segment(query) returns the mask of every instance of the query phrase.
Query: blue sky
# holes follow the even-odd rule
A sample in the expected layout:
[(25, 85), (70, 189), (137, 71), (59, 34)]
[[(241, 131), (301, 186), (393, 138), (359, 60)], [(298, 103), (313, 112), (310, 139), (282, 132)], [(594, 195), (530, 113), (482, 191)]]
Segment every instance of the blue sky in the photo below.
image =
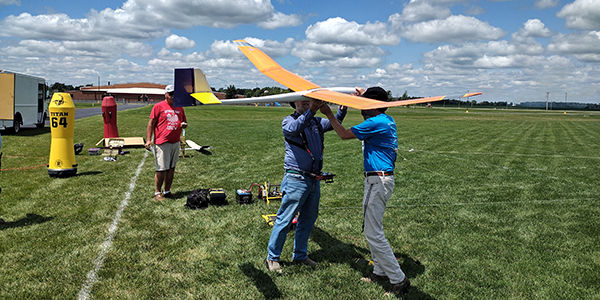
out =
[(232, 85), (241, 88), (248, 88), (280, 85), (257, 71), (234, 45), (232, 40), (245, 39), (271, 56), (284, 67), (322, 86), (380, 86), (400, 97), (406, 90), (410, 96), (431, 96), (479, 91), (484, 93), (476, 101), (506, 101), (516, 103), (527, 101), (545, 101), (548, 92), (551, 101), (600, 103), (600, 0), (494, 0), (451, 0), (371, 1), (255, 0), (162, 0), (90, 1), (0, 0), (0, 69), (44, 77), (49, 83), (60, 82), (74, 85), (114, 83), (149, 82), (169, 84), (173, 81), (173, 68), (201, 68), (208, 76), (209, 83), (216, 88)]

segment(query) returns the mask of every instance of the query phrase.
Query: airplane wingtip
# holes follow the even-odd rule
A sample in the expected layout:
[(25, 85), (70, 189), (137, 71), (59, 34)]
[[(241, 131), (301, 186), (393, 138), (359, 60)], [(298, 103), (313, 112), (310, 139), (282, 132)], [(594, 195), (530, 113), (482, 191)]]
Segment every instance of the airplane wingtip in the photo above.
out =
[(461, 97), (463, 98), (475, 96), (482, 95), (482, 93), (480, 92), (477, 92), (473, 93), (468, 93)]

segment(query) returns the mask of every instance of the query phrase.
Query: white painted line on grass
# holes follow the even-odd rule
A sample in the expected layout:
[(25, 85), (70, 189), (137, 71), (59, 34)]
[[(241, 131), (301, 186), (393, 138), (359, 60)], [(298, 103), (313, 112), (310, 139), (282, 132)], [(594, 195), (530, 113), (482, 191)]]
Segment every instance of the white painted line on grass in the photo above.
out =
[(87, 275), (87, 279), (79, 293), (78, 299), (82, 300), (89, 299), (92, 287), (97, 280), (97, 273), (102, 267), (106, 256), (111, 246), (113, 238), (118, 228), (118, 224), (124, 210), (128, 205), (131, 194), (135, 187), (137, 179), (141, 171), (145, 161), (148, 155), (148, 151), (144, 151), (144, 156), (137, 168), (135, 175), (130, 182), (129, 189), (125, 194), (125, 196), (118, 209), (109, 228), (108, 235), (107, 237), (101, 246), (101, 250), (99, 256), (94, 261), (94, 267)]

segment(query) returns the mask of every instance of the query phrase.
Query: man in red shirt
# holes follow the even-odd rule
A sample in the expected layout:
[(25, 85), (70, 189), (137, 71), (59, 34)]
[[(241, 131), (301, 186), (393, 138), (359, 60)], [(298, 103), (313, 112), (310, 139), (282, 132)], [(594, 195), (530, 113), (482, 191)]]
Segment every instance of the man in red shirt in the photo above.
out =
[[(150, 119), (148, 123), (145, 148), (150, 150), (152, 146), (155, 157), (156, 170), (155, 175), (155, 192), (154, 199), (161, 202), (165, 197), (169, 198), (173, 197), (170, 189), (173, 181), (175, 168), (178, 160), (180, 148), (180, 139), (182, 128), (187, 128), (186, 117), (182, 107), (173, 107), (174, 85), (168, 85), (165, 89), (165, 100), (155, 104), (150, 115)], [(164, 182), (164, 192), (162, 192), (162, 186)], [(154, 140), (152, 140), (152, 135), (154, 135)], [(152, 145), (152, 141), (154, 141), (154, 146)]]

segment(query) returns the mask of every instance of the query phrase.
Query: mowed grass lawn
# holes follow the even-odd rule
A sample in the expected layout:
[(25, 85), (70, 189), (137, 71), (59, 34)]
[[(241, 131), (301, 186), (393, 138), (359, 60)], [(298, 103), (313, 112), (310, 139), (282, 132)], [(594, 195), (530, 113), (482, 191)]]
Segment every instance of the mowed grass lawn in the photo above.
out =
[[(86, 153), (104, 136), (101, 116), (76, 120), (74, 143), (84, 142), (84, 152), (77, 156), (78, 175), (67, 179), (49, 178), (46, 167), (51, 143), (50, 128), (28, 129), (17, 135), (3, 134), (0, 215), (7, 223), (0, 225), (0, 299), (298, 299), (382, 299), (388, 284), (369, 284), (358, 280), (370, 272), (368, 246), (361, 232), (363, 183), (361, 145), (358, 140), (341, 141), (333, 131), (326, 134), (324, 170), (336, 174), (334, 183), (322, 185), (321, 211), (309, 243), (309, 256), (320, 263), (315, 269), (291, 263), (293, 232), (289, 236), (282, 256), (284, 271), (281, 275), (267, 272), (263, 262), (271, 229), (260, 215), (277, 212), (279, 202), (239, 205), (235, 200), (235, 190), (269, 182), (279, 184), (283, 174), (283, 139), (280, 126), (282, 118), (292, 112), (290, 107), (187, 107), (188, 123), (187, 138), (214, 147), (209, 156), (193, 151), (178, 163), (173, 190), (178, 199), (156, 202), (152, 199), (154, 167), (152, 154), (143, 149), (132, 149), (112, 163)], [(591, 112), (536, 112), (505, 110), (394, 108), (388, 112), (397, 120), (399, 141), (396, 186), (384, 219), (386, 235), (412, 285), (405, 299), (600, 299), (600, 114)], [(183, 208), (188, 194), (195, 188), (225, 188), (230, 205), (193, 211)], [(119, 133), (123, 137), (144, 137), (151, 106), (118, 112)], [(346, 127), (362, 122), (359, 112), (351, 109), (345, 123)]]

